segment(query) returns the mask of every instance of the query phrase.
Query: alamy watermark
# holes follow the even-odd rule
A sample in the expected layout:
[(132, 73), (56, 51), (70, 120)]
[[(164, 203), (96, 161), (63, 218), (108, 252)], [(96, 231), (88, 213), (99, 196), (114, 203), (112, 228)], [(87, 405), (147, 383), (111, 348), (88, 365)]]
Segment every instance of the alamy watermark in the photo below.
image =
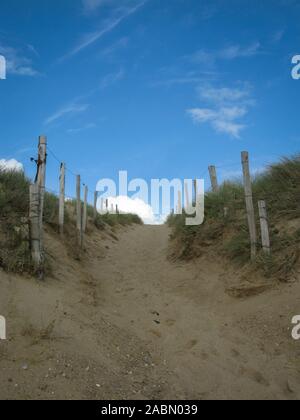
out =
[(110, 210), (107, 203), (109, 199), (116, 197), (130, 197), (131, 200), (137, 200), (150, 207), (154, 215), (162, 217), (166, 217), (172, 213), (186, 215), (185, 222), (187, 226), (192, 226), (201, 225), (204, 220), (204, 202), (205, 198), (204, 185), (204, 180), (180, 179), (175, 179), (171, 180), (165, 179), (153, 179), (149, 182), (143, 179), (135, 179), (128, 181), (128, 171), (119, 171), (118, 189), (115, 181), (111, 179), (102, 179), (98, 181), (96, 189), (98, 193), (98, 203), (97, 208), (100, 213), (106, 213)]
[(300, 78), (300, 55), (295, 55), (292, 59), (292, 63), (294, 66), (292, 70), (292, 78), (295, 80), (299, 80)]
[(297, 341), (300, 340), (300, 316), (298, 315), (299, 316), (294, 316), (292, 320), (292, 324), (295, 325), (293, 329), (292, 330), (292, 338)]
[(6, 60), (4, 56), (0, 55), (0, 80), (5, 80), (6, 78), (6, 68), (7, 70)]
[(6, 319), (2, 316), (0, 316), (0, 340), (6, 340)]

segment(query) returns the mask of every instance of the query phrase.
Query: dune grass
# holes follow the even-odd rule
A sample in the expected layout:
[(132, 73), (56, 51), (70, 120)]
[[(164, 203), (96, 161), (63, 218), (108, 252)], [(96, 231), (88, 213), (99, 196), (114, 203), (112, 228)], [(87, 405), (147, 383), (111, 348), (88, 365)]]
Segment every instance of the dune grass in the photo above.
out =
[[(23, 172), (8, 171), (0, 170), (0, 267), (7, 271), (20, 273), (31, 271), (29, 240), (29, 222), (28, 218), (29, 212), (29, 188), (30, 182)], [(102, 215), (98, 214), (95, 222), (93, 219), (93, 207), (88, 205), (88, 234), (94, 229), (104, 229), (108, 226), (114, 229), (123, 226), (135, 224), (142, 224), (141, 220), (138, 216), (131, 214), (121, 214), (117, 215), (111, 214)], [(51, 193), (45, 192), (44, 220), (45, 226), (50, 228), (55, 232), (59, 231), (58, 221), (59, 203), (58, 197)], [(71, 201), (66, 203), (65, 214), (65, 237), (76, 237), (76, 219), (75, 217), (76, 201)]]
[[(248, 227), (245, 206), (244, 190), (242, 180), (233, 180), (222, 183), (217, 193), (207, 192), (205, 196), (205, 221), (203, 225), (194, 227), (185, 226), (186, 215), (171, 215), (167, 222), (173, 229), (173, 258), (190, 259), (202, 255), (208, 247), (215, 246), (219, 253), (242, 265), (249, 262), (250, 250)], [(272, 247), (272, 256), (268, 258), (259, 251), (256, 263), (267, 275), (272, 275), (277, 272), (285, 280), (299, 259), (300, 230), (297, 222), (294, 227), (292, 222), (300, 220), (300, 154), (290, 158), (283, 158), (279, 163), (272, 165), (253, 179), (253, 194), (257, 226), (257, 232), (260, 232), (257, 202), (264, 199), (267, 203)], [(224, 207), (228, 207), (228, 216), (224, 216)], [(261, 237), (258, 237), (258, 250), (260, 250)], [(291, 225), (291, 229), (286, 228)]]

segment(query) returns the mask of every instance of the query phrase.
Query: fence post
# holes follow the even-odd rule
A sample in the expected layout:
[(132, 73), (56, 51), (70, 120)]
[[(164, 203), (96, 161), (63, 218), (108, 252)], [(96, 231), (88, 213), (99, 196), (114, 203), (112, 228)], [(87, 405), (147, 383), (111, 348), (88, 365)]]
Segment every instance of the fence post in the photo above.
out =
[(96, 221), (97, 215), (97, 205), (98, 197), (98, 193), (96, 190), (94, 193), (94, 213), (93, 218), (94, 216), (94, 221)]
[(270, 255), (271, 253), (270, 239), (268, 222), (266, 202), (262, 200), (258, 202), (259, 212), (261, 231), (262, 243), (263, 251)]
[(88, 192), (88, 188), (89, 187), (85, 186), (84, 191), (84, 201), (83, 214), (82, 229), (83, 233), (85, 233), (87, 228), (87, 206)]
[(257, 239), (256, 228), (254, 208), (253, 201), (252, 188), (249, 163), (249, 156), (248, 152), (242, 152), (242, 160), (243, 172), (244, 182), (245, 196), (247, 213), (249, 229), (250, 234), (251, 250), (251, 255), (252, 261), (256, 256), (256, 251)]
[(216, 168), (215, 166), (209, 166), (209, 170), (210, 178), (211, 182), (212, 190), (214, 193), (218, 192), (219, 186), (218, 188), (218, 184)]
[(40, 219), (40, 189), (37, 183), (30, 185), (29, 194), (29, 219), (30, 239), (30, 243), (31, 257), (34, 267), (37, 273), (42, 267), (41, 242)]
[(43, 136), (39, 136), (38, 155), (38, 168), (37, 183), (40, 190), (39, 196), (40, 200), (40, 209), (39, 207), (40, 214), (39, 218), (40, 230), (40, 249), (43, 254), (43, 223), (44, 205), (45, 189), (46, 171), (47, 149), (47, 137)]
[(77, 221), (76, 225), (77, 227), (78, 241), (80, 248), (82, 245), (82, 215), (81, 196), (81, 179), (80, 175), (77, 175), (76, 195), (77, 199), (76, 204), (76, 213)]
[(60, 187), (59, 206), (59, 230), (61, 235), (63, 234), (64, 230), (64, 222), (65, 202), (65, 170), (66, 168), (65, 163), (61, 163), (60, 172)]

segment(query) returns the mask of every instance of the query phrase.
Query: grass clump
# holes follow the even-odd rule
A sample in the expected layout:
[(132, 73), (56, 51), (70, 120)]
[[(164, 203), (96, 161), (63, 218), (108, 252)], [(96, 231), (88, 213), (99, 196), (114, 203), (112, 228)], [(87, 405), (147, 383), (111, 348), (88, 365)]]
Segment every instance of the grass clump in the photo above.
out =
[(23, 172), (5, 171), (0, 169), (0, 267), (7, 271), (18, 272), (28, 271), (30, 268), (30, 255), (28, 243), (28, 217), (29, 205), (28, 200), (29, 182)]

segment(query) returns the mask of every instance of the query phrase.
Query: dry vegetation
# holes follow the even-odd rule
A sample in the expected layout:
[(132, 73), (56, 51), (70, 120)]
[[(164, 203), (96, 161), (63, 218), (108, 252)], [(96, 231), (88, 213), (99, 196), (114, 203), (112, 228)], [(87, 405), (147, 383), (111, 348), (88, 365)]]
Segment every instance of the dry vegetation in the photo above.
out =
[[(185, 214), (181, 215), (169, 216), (168, 223), (173, 229), (171, 255), (173, 259), (191, 259), (199, 257), (203, 254), (209, 252), (225, 258), (238, 266), (263, 274), (264, 277), (277, 279), (281, 281), (289, 281), (293, 276), (299, 257), (300, 233), (300, 155), (289, 159), (285, 158), (279, 163), (271, 166), (253, 180), (253, 190), (257, 224), (257, 232), (260, 232), (257, 204), (258, 200), (267, 200), (272, 248), (272, 256), (266, 256), (260, 249), (254, 265), (249, 262), (250, 248), (248, 228), (246, 215), (243, 184), (241, 180), (237, 180), (226, 182), (221, 186), (218, 193), (207, 192), (205, 199), (205, 221), (202, 226), (190, 227), (185, 226)], [(224, 207), (228, 207), (228, 216), (224, 217)], [(261, 240), (259, 236), (258, 240), (260, 245)]]
[[(32, 271), (30, 259), (29, 234), (28, 224), (29, 204), (29, 181), (23, 172), (3, 171), (0, 170), (0, 267), (6, 271), (20, 273)], [(119, 227), (134, 224), (142, 224), (141, 220), (138, 216), (131, 214), (115, 214), (97, 215), (95, 222), (93, 219), (93, 208), (88, 206), (88, 235), (93, 229), (104, 230), (109, 227), (112, 232), (116, 231)], [(75, 214), (76, 202), (66, 202), (65, 221), (65, 229), (64, 242), (73, 252), (73, 256), (78, 259), (80, 256), (76, 250), (75, 244), (76, 238), (76, 229)], [(45, 199), (45, 205), (44, 216), (45, 228), (58, 233), (59, 229), (58, 224), (58, 210), (59, 202), (57, 196), (46, 192)]]

